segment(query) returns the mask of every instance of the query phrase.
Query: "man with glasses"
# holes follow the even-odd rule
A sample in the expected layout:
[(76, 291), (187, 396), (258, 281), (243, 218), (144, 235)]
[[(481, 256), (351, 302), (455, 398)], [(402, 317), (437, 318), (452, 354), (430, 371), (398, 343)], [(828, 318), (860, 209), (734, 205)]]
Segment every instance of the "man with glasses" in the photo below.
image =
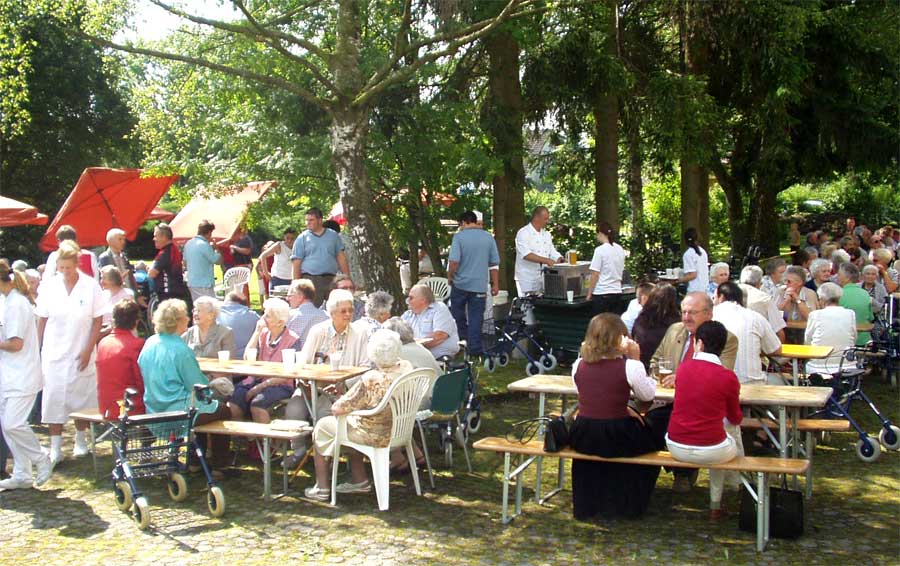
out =
[(412, 327), (414, 338), (419, 339), (428, 339), (422, 345), (430, 350), (435, 359), (439, 359), (444, 356), (454, 356), (459, 350), (459, 339), (456, 322), (445, 304), (436, 302), (432, 291), (427, 285), (417, 284), (410, 289), (407, 302), (409, 309), (400, 317)]
[[(674, 388), (679, 365), (685, 360), (693, 358), (693, 336), (699, 326), (713, 317), (713, 301), (704, 291), (687, 293), (681, 304), (681, 322), (676, 322), (669, 327), (663, 339), (651, 358), (651, 366), (659, 367), (659, 362), (664, 359), (670, 361), (674, 372), (662, 380), (661, 387)], [(665, 436), (672, 411), (672, 403), (663, 404), (656, 402), (653, 408), (645, 414), (645, 419), (652, 429), (659, 449), (666, 450)], [(674, 469), (673, 492), (688, 492), (696, 479), (698, 470), (688, 470)], [(733, 371), (735, 364), (738, 348), (737, 338), (729, 332), (725, 346), (720, 357), (723, 366)]]
[[(335, 276), (333, 286), (334, 284), (334, 289), (339, 289), (349, 291), (354, 297), (354, 303), (353, 323), (365, 317), (365, 302), (356, 297), (356, 286), (353, 280), (345, 274), (342, 273)], [(324, 302), (320, 308), (324, 313), (326, 310), (326, 306)]]
[(293, 265), (293, 279), (298, 279), (302, 277), (311, 280), (316, 290), (315, 306), (320, 306), (324, 302), (332, 288), (335, 275), (339, 270), (345, 274), (350, 272), (343, 245), (339, 235), (332, 230), (325, 228), (323, 224), (323, 215), (321, 209), (313, 207), (309, 209), (306, 214), (307, 229), (294, 242), (291, 258)]

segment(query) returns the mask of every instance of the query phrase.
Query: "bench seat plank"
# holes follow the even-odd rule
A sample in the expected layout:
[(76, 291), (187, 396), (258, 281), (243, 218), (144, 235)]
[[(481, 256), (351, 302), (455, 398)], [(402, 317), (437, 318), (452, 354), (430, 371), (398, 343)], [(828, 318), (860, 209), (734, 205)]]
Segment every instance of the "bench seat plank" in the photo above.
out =
[[(836, 432), (846, 432), (850, 430), (850, 422), (844, 419), (800, 419), (798, 422), (798, 430), (803, 431), (815, 432), (819, 431)], [(741, 428), (762, 428), (764, 423), (767, 428), (774, 429), (778, 429), (778, 422), (771, 419), (749, 418), (744, 418), (741, 423)], [(788, 420), (788, 427), (791, 428), (791, 422)]]
[(544, 452), (542, 440), (533, 440), (526, 443), (513, 442), (501, 437), (488, 437), (476, 441), (473, 446), (476, 450), (528, 455), (643, 465), (665, 466), (682, 468), (715, 469), (734, 471), (774, 473), (779, 474), (804, 474), (809, 466), (809, 461), (802, 459), (787, 459), (771, 457), (737, 457), (728, 462), (720, 464), (698, 464), (676, 460), (669, 452), (661, 451), (630, 457), (608, 458), (580, 453), (570, 448), (565, 448), (558, 452), (552, 453)]

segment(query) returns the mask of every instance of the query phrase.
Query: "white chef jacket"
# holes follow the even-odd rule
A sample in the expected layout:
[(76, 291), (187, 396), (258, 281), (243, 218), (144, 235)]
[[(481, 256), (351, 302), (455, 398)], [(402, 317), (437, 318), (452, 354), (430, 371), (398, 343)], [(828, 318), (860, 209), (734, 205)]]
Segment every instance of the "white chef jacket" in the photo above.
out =
[(520, 294), (543, 291), (543, 281), (540, 264), (523, 258), (530, 253), (556, 260), (563, 256), (553, 246), (551, 237), (548, 231), (544, 229), (538, 232), (530, 221), (517, 232), (515, 240), (516, 247), (515, 280)]
[(20, 397), (37, 394), (42, 389), (42, 384), (39, 349), (34, 310), (30, 302), (14, 288), (0, 304), (0, 342), (19, 337), (23, 342), (23, 348), (17, 352), (0, 351), (0, 391), (3, 397)]
[(35, 311), (38, 316), (46, 319), (41, 352), (43, 373), (45, 380), (43, 391), (43, 418), (45, 423), (66, 423), (69, 413), (97, 406), (95, 355), (95, 348), (86, 369), (78, 372), (79, 356), (90, 338), (93, 319), (102, 316), (107, 307), (105, 299), (99, 285), (89, 276), (78, 271), (78, 279), (70, 294), (66, 289), (63, 277), (53, 277), (42, 283)]

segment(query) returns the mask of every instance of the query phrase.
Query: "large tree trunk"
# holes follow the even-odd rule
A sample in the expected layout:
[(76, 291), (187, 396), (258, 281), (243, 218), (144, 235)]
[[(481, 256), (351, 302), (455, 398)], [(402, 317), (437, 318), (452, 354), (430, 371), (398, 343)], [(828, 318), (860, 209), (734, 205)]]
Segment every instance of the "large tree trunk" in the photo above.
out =
[(709, 191), (707, 171), (697, 164), (683, 159), (680, 164), (681, 170), (681, 211), (682, 231), (692, 227), (698, 230), (702, 245), (708, 248), (709, 227), (708, 216), (708, 197)]
[(753, 197), (753, 204), (749, 211), (748, 225), (750, 229), (751, 240), (761, 246), (763, 258), (780, 254), (780, 241), (779, 218), (776, 208), (778, 189), (758, 178)]
[(385, 290), (398, 299), (395, 303), (398, 307), (403, 304), (399, 273), (388, 233), (373, 203), (374, 198), (369, 186), (364, 160), (368, 135), (368, 111), (360, 109), (332, 113), (332, 162), (352, 239), (357, 249), (357, 254), (370, 291)]
[(525, 179), (523, 156), (524, 149), (523, 130), (523, 105), (521, 87), (519, 79), (519, 56), (520, 48), (514, 36), (505, 29), (500, 29), (484, 40), (489, 58), (489, 108), (485, 114), (484, 127), (489, 131), (494, 142), (494, 153), (503, 162), (503, 173), (494, 177), (492, 181), (494, 191), (493, 212), (494, 234), (501, 257), (500, 274), (501, 287), (514, 290), (515, 234), (525, 223), (524, 197)]
[[(610, 223), (614, 230), (618, 230), (619, 205), (618, 172), (618, 119), (619, 109), (618, 98), (614, 92), (598, 93), (593, 102), (594, 133), (595, 219), (596, 224), (603, 220)], [(608, 8), (605, 15), (604, 30), (606, 36), (604, 44), (605, 55), (611, 59), (618, 58), (618, 43), (617, 38), (618, 16), (616, 0), (608, 0)]]
[[(632, 256), (644, 257), (646, 249), (646, 244), (644, 236), (644, 221), (642, 173), (642, 167), (643, 163), (640, 139), (640, 120), (637, 114), (637, 109), (632, 105), (625, 104), (623, 116), (628, 160), (626, 172), (626, 182), (631, 214), (632, 235), (631, 244), (631, 250)], [(642, 274), (636, 273), (632, 276), (638, 277)]]
[(747, 237), (747, 233), (744, 216), (742, 193), (743, 189), (729, 174), (721, 162), (713, 161), (711, 166), (722, 189), (726, 196), (727, 210), (730, 231), (731, 251), (733, 255), (741, 257), (747, 253), (749, 244)]

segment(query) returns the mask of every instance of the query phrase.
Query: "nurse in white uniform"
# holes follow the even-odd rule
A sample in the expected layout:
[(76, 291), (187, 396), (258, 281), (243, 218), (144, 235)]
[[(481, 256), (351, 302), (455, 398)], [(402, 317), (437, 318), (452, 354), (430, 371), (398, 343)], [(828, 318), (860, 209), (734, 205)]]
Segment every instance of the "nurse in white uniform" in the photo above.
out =
[[(97, 407), (95, 355), (102, 319), (106, 306), (102, 291), (94, 279), (77, 270), (79, 247), (72, 242), (62, 242), (58, 251), (56, 276), (42, 283), (37, 301), (38, 331), (42, 346), (41, 352), (43, 373), (45, 377), (42, 406), (43, 421), (49, 425), (50, 441), (50, 459), (54, 465), (62, 460), (62, 429), (72, 412)], [(75, 421), (76, 431), (74, 455), (79, 456), (89, 453), (86, 435), (88, 422)]]
[(5, 260), (0, 260), (0, 295), (3, 299), (0, 308), (0, 421), (5, 439), (14, 460), (13, 472), (10, 478), (0, 481), (0, 489), (21, 489), (43, 484), (49, 479), (52, 469), (48, 456), (42, 452), (39, 442), (28, 422), (29, 414), (42, 385), (39, 350), (35, 319), (28, 283), (22, 274), (12, 271)]

